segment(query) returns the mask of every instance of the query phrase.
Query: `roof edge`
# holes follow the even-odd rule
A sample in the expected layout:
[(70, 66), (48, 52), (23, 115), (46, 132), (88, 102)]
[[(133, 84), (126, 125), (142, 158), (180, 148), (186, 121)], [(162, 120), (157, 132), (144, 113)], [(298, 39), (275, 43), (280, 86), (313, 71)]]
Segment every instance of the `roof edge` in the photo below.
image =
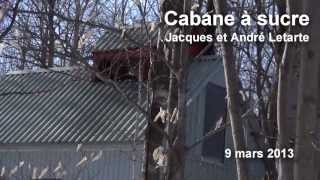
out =
[(45, 69), (46, 68), (32, 69), (22, 70), (12, 71), (5, 74), (8, 75), (16, 75), (25, 74), (36, 73), (40, 73), (57, 72), (62, 72), (74, 70), (81, 69), (81, 67), (79, 66), (70, 66), (68, 67), (56, 67)]

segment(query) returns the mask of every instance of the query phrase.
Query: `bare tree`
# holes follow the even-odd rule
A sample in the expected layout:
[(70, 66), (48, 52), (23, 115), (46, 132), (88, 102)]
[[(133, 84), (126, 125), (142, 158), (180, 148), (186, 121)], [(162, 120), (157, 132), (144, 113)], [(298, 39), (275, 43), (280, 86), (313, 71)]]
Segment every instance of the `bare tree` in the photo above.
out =
[[(228, 108), (231, 124), (232, 132), (234, 147), (235, 151), (246, 151), (246, 143), (245, 143), (243, 127), (240, 111), (239, 84), (238, 86), (239, 80), (236, 71), (235, 60), (233, 50), (233, 44), (229, 41), (227, 42), (221, 43), (221, 45), (223, 56), (223, 61), (225, 73), (226, 81), (227, 94)], [(236, 160), (237, 168), (238, 180), (249, 180), (248, 169), (247, 164), (245, 160), (237, 158)], [(219, 14), (227, 14), (228, 10), (227, 9), (227, 5), (226, 1), (221, 0), (217, 0), (215, 3), (216, 12)], [(221, 33), (225, 33), (230, 36), (230, 30), (226, 26), (222, 26), (219, 28)]]
[[(296, 150), (296, 158), (294, 166), (294, 180), (303, 179), (318, 179), (318, 173), (315, 162), (316, 158), (316, 151), (313, 146), (314, 140), (312, 135), (318, 133), (317, 125), (318, 112), (319, 90), (319, 76), (314, 76), (319, 74), (319, 61), (320, 55), (317, 47), (319, 43), (320, 37), (318, 32), (320, 28), (319, 24), (313, 22), (310, 26), (302, 29), (303, 32), (310, 34), (310, 42), (302, 46), (301, 66), (300, 71), (301, 74), (299, 86), (298, 106), (297, 127), (295, 148)], [(302, 2), (303, 12), (308, 13), (312, 19), (320, 18), (320, 13), (315, 6), (318, 2), (310, 0)]]

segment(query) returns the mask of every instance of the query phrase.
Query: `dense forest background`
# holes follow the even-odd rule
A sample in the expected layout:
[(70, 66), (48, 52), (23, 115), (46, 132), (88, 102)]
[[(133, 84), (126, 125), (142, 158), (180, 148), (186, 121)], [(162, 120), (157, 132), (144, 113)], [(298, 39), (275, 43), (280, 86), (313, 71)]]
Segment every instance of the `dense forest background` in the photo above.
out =
[[(243, 127), (244, 123), (258, 124), (252, 133), (260, 150), (264, 151), (269, 148), (295, 148), (295, 159), (262, 159), (265, 169), (265, 179), (292, 180), (316, 180), (320, 178), (319, 165), (320, 134), (319, 130), (320, 110), (320, 66), (319, 47), (320, 37), (319, 33), (320, 25), (319, 2), (314, 0), (198, 0), (59, 0), (0, 0), (0, 74), (15, 70), (21, 70), (80, 65), (94, 71), (103, 82), (110, 83), (92, 65), (92, 49), (99, 38), (107, 31), (122, 31), (121, 28), (130, 25), (138, 25), (144, 27), (151, 22), (160, 22), (157, 27), (161, 29), (161, 35), (166, 33), (166, 25), (161, 22), (164, 13), (168, 10), (173, 9), (180, 13), (187, 13), (191, 10), (201, 13), (217, 13), (222, 14), (231, 13), (239, 17), (243, 12), (255, 17), (259, 14), (309, 14), (312, 23), (306, 27), (259, 26), (255, 25), (243, 27), (238, 23), (232, 27), (208, 27), (207, 32), (214, 34), (223, 32), (229, 34), (235, 32), (240, 34), (259, 33), (269, 33), (276, 34), (305, 32), (310, 35), (311, 39), (309, 43), (273, 43), (268, 41), (252, 43), (243, 42), (231, 43), (210, 43), (207, 47), (214, 47), (216, 54), (223, 57), (227, 89), (228, 109), (230, 122), (226, 122), (224, 127), (231, 126), (235, 150), (246, 150)], [(186, 54), (189, 45), (184, 43), (159, 45), (150, 55), (150, 61), (155, 61), (159, 52), (164, 55), (162, 60), (169, 70), (165, 71), (172, 81), (168, 82), (167, 86), (169, 93), (168, 97), (171, 101), (166, 109), (165, 118), (176, 118), (178, 123), (174, 125), (176, 131), (173, 135), (171, 130), (161, 132), (167, 137), (177, 139), (172, 147), (177, 149), (168, 158), (176, 156), (183, 160), (186, 152), (184, 145), (184, 138), (186, 133), (184, 129), (185, 109), (185, 81), (189, 58)], [(162, 172), (169, 174), (163, 178), (183, 180), (183, 161), (176, 162), (174, 157), (166, 168), (175, 170)], [(238, 180), (249, 180), (247, 162), (241, 159), (237, 159)], [(192, 27), (175, 27), (175, 30), (185, 33), (192, 32)], [(120, 88), (113, 84), (120, 92)]]

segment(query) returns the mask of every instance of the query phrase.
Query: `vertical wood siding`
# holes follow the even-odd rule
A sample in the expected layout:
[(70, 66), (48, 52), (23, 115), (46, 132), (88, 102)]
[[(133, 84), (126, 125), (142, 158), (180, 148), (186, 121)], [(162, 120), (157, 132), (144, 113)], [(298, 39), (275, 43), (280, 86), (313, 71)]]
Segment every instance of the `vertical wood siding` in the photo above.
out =
[[(188, 154), (186, 164), (186, 169), (185, 174), (186, 180), (234, 180), (235, 178), (234, 168), (234, 164), (233, 160), (225, 160), (224, 164), (218, 163), (219, 162), (210, 161), (203, 159), (201, 155), (202, 149), (202, 145), (201, 144), (192, 149)], [(186, 140), (189, 145), (193, 143), (203, 136), (204, 116), (206, 94), (206, 90), (204, 87), (199, 94), (199, 95), (189, 101), (188, 107), (187, 122), (187, 140)], [(226, 131), (226, 147), (232, 147), (232, 139), (230, 135), (229, 127)]]

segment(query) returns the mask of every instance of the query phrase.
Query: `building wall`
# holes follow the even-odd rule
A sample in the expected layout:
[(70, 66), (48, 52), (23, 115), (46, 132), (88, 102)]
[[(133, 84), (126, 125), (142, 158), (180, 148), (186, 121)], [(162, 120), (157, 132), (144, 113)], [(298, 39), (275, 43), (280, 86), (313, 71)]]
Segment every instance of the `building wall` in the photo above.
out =
[[(209, 82), (222, 87), (225, 87), (223, 68), (221, 61), (206, 60), (208, 61), (203, 61), (192, 64), (190, 68), (188, 82), (188, 97), (190, 97), (187, 102), (187, 130), (186, 141), (188, 145), (192, 144), (202, 137), (203, 137), (204, 133), (204, 128), (206, 93), (206, 87)], [(234, 160), (230, 159), (225, 159), (224, 163), (219, 162), (212, 159), (206, 159), (201, 155), (202, 151), (202, 144), (199, 144), (189, 151), (187, 157), (185, 171), (185, 176), (187, 180), (234, 180), (235, 178), (235, 171)], [(225, 134), (225, 147), (232, 147), (232, 142), (231, 133), (228, 127)]]
[[(201, 153), (202, 151), (202, 145), (200, 144), (188, 152), (186, 163), (185, 176), (187, 180), (209, 180), (207, 179), (216, 180), (235, 180), (235, 165), (233, 159), (225, 159), (224, 163), (202, 157)], [(203, 88), (196, 97), (189, 101), (188, 107), (187, 122), (187, 144), (190, 145), (197, 141), (197, 140), (203, 136), (204, 111), (205, 109), (206, 90), (207, 89)], [(225, 135), (225, 147), (232, 147), (232, 140), (231, 135), (230, 128), (227, 128)]]
[(60, 178), (64, 180), (129, 180), (138, 179), (141, 175), (142, 159), (143, 149), (141, 145), (137, 146), (134, 148), (129, 145), (123, 145), (114, 147), (110, 146), (95, 146), (87, 147), (83, 146), (80, 151), (76, 152), (77, 146), (53, 146), (35, 145), (33, 146), (19, 146), (7, 148), (1, 148), (0, 153), (0, 168), (3, 173), (8, 179), (29, 180), (32, 178), (39, 178), (40, 174), (44, 174), (41, 178)]
[[(221, 60), (214, 61), (208, 60), (192, 64), (190, 69), (188, 85), (189, 95), (190, 99), (188, 99), (187, 130), (187, 144), (192, 144), (203, 136), (204, 115), (206, 96), (206, 87), (208, 83), (212, 83), (221, 87), (225, 87), (225, 83), (223, 66)], [(201, 143), (198, 146), (190, 151), (187, 158), (186, 167), (186, 172), (185, 172), (187, 180), (237, 180), (235, 158), (225, 159), (223, 163), (215, 160), (203, 158), (201, 154), (202, 150)], [(250, 178), (254, 180), (262, 179), (264, 172), (264, 167), (261, 159), (253, 159), (248, 161)], [(231, 128), (229, 125), (225, 130), (225, 149), (230, 148), (233, 152), (233, 142)], [(250, 136), (249, 131), (246, 131), (247, 143), (249, 150), (256, 150), (257, 148), (253, 140)]]

